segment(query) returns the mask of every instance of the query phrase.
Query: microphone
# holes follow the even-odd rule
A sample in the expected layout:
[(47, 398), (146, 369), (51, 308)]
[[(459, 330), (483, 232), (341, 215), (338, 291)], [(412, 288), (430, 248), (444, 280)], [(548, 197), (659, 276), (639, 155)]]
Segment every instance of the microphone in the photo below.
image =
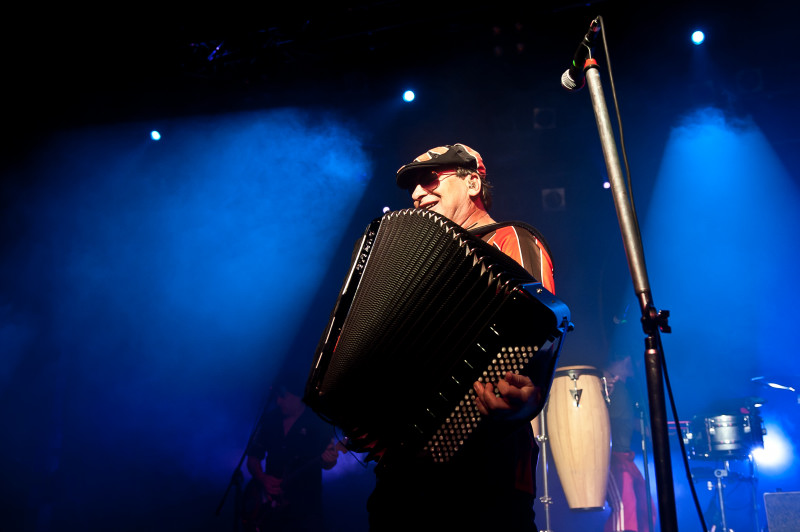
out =
[(562, 87), (571, 92), (578, 91), (585, 85), (584, 68), (585, 61), (591, 57), (591, 52), (598, 32), (600, 28), (598, 17), (591, 22), (590, 27), (576, 51), (573, 59), (572, 66), (561, 75), (561, 83)]

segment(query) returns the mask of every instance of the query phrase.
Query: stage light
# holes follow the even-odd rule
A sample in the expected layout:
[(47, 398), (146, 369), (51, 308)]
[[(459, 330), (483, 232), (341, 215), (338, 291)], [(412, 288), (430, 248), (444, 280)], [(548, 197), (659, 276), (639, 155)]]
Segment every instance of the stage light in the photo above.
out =
[(152, 140), (157, 141), (161, 139), (161, 135), (159, 131), (153, 130), (152, 132), (151, 130), (150, 136)]
[(703, 32), (699, 30), (696, 31), (691, 34), (691, 40), (695, 45), (699, 45), (703, 43), (705, 39), (705, 36)]
[(793, 450), (790, 442), (780, 427), (772, 423), (765, 423), (766, 429), (766, 434), (763, 439), (763, 448), (760, 447), (752, 449), (752, 455), (760, 470), (772, 474), (783, 471), (790, 462)]
[(795, 388), (791, 387), (792, 386), (787, 386), (772, 382), (766, 382), (765, 384), (769, 387), (775, 389), (792, 391), (796, 391)]
[(412, 102), (415, 98), (415, 93), (411, 90), (406, 90), (403, 94), (403, 100), (407, 102)]

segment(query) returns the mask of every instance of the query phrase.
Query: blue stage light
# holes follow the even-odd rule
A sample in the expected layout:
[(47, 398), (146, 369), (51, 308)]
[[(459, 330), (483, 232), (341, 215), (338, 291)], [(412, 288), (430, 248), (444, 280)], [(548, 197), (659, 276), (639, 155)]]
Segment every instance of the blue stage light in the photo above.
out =
[(150, 134), (152, 140), (157, 141), (161, 139), (161, 135), (159, 131), (153, 130)]
[(403, 95), (403, 100), (407, 102), (412, 102), (415, 98), (415, 93), (411, 90), (406, 90)]
[(705, 39), (705, 36), (703, 32), (699, 30), (698, 30), (694, 32), (693, 32), (691, 36), (692, 41), (695, 45), (699, 45), (703, 43)]

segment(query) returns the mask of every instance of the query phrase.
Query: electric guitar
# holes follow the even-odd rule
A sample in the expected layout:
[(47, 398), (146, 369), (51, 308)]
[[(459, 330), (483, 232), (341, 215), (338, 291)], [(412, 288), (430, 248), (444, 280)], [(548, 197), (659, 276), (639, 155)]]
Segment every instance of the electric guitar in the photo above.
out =
[[(244, 490), (243, 525), (245, 532), (266, 532), (269, 528), (269, 523), (278, 520), (292, 502), (292, 481), (313, 467), (321, 468), (323, 464), (321, 454), (288, 470), (286, 470), (281, 477), (281, 493), (277, 495), (268, 494), (263, 484), (257, 478), (251, 478)], [(340, 453), (347, 453), (347, 437), (343, 441), (331, 440), (335, 450)]]

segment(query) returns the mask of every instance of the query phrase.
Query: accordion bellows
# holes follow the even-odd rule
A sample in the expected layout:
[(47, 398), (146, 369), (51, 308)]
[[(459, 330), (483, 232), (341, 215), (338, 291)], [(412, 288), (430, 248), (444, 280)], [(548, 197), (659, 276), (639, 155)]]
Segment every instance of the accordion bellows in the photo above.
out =
[(352, 263), (315, 354), (303, 399), (318, 415), (338, 427), (355, 442), (353, 451), (363, 451), (358, 442), (370, 442), (370, 451), (380, 450), (383, 461), (402, 456), (429, 456), (433, 462), (447, 462), (461, 450), (481, 427), (483, 419), (474, 404), (473, 381), (496, 381), (508, 371), (529, 375), (537, 386), (549, 390), (564, 334), (571, 327), (568, 308), (512, 259), (444, 217), (426, 210), (410, 209), (391, 212), (370, 223), (355, 250)]

